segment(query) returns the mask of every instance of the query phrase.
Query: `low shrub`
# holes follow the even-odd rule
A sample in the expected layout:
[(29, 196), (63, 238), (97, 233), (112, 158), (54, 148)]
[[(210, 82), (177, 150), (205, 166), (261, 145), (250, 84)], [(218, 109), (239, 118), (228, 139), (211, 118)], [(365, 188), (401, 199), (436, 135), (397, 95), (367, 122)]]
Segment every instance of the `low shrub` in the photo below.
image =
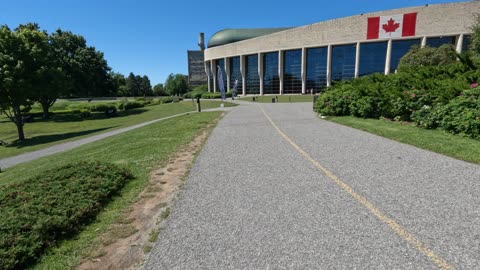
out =
[(452, 100), (447, 104), (434, 107), (426, 106), (413, 113), (412, 118), (418, 126), (426, 128), (441, 128), (451, 133), (473, 138), (480, 138), (480, 87), (477, 85), (472, 85), (472, 88), (464, 91), (456, 98)]
[(117, 108), (116, 107), (115, 104), (111, 104), (99, 103), (97, 104), (93, 104), (88, 107), (88, 108), (90, 111), (91, 112), (104, 112), (108, 110), (112, 110)]
[(96, 215), (114, 194), (118, 193), (121, 189), (132, 176), (130, 172), (115, 165), (96, 162), (82, 162), (75, 164), (66, 165), (56, 169), (47, 171), (36, 177), (0, 187), (0, 216), (4, 217), (0, 221), (0, 269), (23, 269), (35, 262), (44, 251), (59, 240), (75, 234), (86, 224), (92, 221)]
[(201, 97), (203, 99), (217, 99), (221, 98), (221, 94), (218, 92), (205, 92), (207, 93), (203, 93)]
[(128, 102), (123, 102), (118, 105), (118, 109), (121, 110), (129, 110), (144, 107), (144, 103), (136, 101), (126, 101)]

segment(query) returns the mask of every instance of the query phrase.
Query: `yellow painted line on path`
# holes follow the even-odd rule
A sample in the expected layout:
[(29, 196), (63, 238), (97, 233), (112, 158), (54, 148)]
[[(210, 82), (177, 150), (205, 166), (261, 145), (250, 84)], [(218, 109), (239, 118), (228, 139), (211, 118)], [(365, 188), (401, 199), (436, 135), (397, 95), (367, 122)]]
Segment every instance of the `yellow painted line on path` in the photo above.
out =
[(326, 175), (331, 180), (355, 199), (359, 203), (365, 207), (376, 217), (381, 221), (387, 224), (395, 233), (433, 261), (435, 265), (442, 269), (453, 269), (455, 268), (431, 250), (424, 244), (394, 220), (390, 218), (379, 209), (376, 207), (364, 197), (356, 192), (348, 185), (339, 178), (333, 173), (322, 166), (319, 162), (314, 159), (291, 139), (280, 129), (260, 106), (259, 106), (265, 116), (282, 137), (291, 145), (303, 156)]

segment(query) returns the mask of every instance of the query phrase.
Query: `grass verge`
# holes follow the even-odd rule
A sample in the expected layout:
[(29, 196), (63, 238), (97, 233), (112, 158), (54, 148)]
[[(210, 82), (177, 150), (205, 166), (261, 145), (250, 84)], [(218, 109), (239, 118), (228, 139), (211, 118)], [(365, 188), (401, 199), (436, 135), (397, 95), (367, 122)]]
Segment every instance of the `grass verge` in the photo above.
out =
[(480, 141), (455, 135), (439, 130), (433, 130), (418, 128), (418, 127), (397, 122), (393, 122), (385, 120), (368, 119), (358, 118), (350, 116), (342, 117), (328, 117), (327, 120), (358, 129), (381, 136), (400, 142), (404, 143), (462, 160), (474, 163), (480, 164)]
[[(34, 123), (26, 123), (24, 127), (25, 129), (26, 140), (21, 142), (16, 141), (17, 137), (17, 131), (15, 125), (7, 119), (4, 115), (0, 115), (0, 139), (10, 144), (6, 146), (0, 146), (0, 158), (4, 158), (48, 147), (53, 145), (86, 137), (117, 129), (168, 116), (196, 110), (196, 104), (192, 104), (192, 101), (184, 101), (178, 103), (160, 104), (132, 110), (120, 112), (118, 117), (107, 118), (103, 113), (98, 113), (92, 116), (92, 118), (84, 120), (77, 116), (69, 115), (57, 115), (48, 120), (35, 119)], [(221, 101), (202, 101), (202, 109), (215, 108), (220, 107)], [(235, 106), (235, 104), (224, 102), (224, 107)], [(76, 103), (74, 102), (63, 102), (60, 104), (67, 103)]]
[[(272, 102), (272, 98), (278, 97), (278, 102), (280, 103), (301, 102), (312, 102), (313, 104), (313, 96), (311, 95), (270, 95), (266, 96), (255, 96), (256, 100), (256, 102), (266, 103), (270, 103)], [(253, 96), (249, 96), (245, 97), (241, 97), (240, 100), (247, 101), (253, 101)]]
[(119, 196), (115, 197), (97, 217), (93, 223), (85, 228), (73, 239), (63, 241), (49, 251), (33, 269), (71, 269), (77, 265), (82, 257), (92, 257), (96, 255), (91, 253), (91, 248), (98, 244), (99, 237), (115, 220), (124, 211), (128, 211), (128, 207), (137, 197), (148, 181), (149, 172), (154, 167), (166, 164), (170, 156), (183, 145), (191, 141), (198, 133), (203, 131), (208, 125), (220, 117), (221, 112), (206, 112), (198, 114), (192, 114), (170, 119), (82, 146), (64, 153), (57, 154), (13, 167), (0, 174), (0, 185), (28, 178), (49, 169), (69, 163), (98, 160), (122, 165), (127, 167), (136, 178), (127, 183)]

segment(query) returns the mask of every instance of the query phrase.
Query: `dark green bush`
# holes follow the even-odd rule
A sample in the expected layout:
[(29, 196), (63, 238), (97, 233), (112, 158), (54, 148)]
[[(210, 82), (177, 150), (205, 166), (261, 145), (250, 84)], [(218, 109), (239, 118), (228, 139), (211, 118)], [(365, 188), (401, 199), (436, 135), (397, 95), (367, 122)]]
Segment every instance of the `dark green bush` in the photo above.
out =
[(399, 64), (399, 70), (405, 67), (430, 66), (446, 65), (451, 64), (456, 62), (457, 58), (454, 46), (453, 45), (445, 44), (438, 48), (434, 48), (428, 47), (422, 48), (415, 46), (404, 56), (402, 58)]
[(123, 102), (118, 105), (118, 109), (121, 110), (129, 110), (133, 109), (140, 108), (144, 107), (144, 103), (136, 101), (126, 101), (128, 102)]
[(221, 98), (221, 94), (218, 92), (205, 92), (207, 93), (203, 93), (201, 97), (203, 99), (217, 99)]
[(113, 104), (97, 103), (99, 104), (93, 104), (89, 106), (89, 110), (92, 112), (104, 112), (108, 110), (111, 110), (116, 109), (116, 106)]
[(0, 269), (23, 269), (35, 262), (46, 248), (54, 245), (58, 240), (63, 239), (76, 233), (86, 224), (92, 221), (96, 215), (114, 194), (118, 193), (125, 184), (132, 176), (128, 171), (115, 165), (96, 162), (80, 162), (44, 172), (36, 177), (0, 187), (0, 246)]
[(443, 105), (439, 105), (433, 108), (428, 106), (426, 106), (412, 114), (412, 118), (418, 126), (426, 128), (436, 128), (438, 127), (454, 134), (458, 134), (472, 138), (480, 138), (480, 87), (476, 86), (473, 84), (471, 89), (465, 90), (456, 98), (452, 100), (447, 104)]

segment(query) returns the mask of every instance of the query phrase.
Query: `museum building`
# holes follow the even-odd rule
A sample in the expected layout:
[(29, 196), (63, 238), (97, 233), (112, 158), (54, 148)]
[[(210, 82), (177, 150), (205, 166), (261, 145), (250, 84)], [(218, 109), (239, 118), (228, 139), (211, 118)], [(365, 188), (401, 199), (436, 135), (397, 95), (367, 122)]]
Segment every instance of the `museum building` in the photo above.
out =
[[(318, 93), (324, 88), (330, 86), (333, 81), (350, 79), (373, 73), (382, 73), (387, 74), (396, 72), (401, 57), (406, 54), (413, 45), (436, 47), (446, 44), (454, 45), (458, 54), (466, 50), (470, 42), (471, 28), (475, 21), (476, 14), (480, 12), (480, 1), (465, 2), (419, 6), (357, 15), (294, 28), (248, 29), (226, 29), (213, 34), (204, 50), (204, 66), (210, 92), (218, 92), (217, 74), (221, 71), (225, 89), (232, 89), (237, 80), (237, 94), (242, 95), (295, 94)], [(199, 46), (203, 49), (203, 34)]]

